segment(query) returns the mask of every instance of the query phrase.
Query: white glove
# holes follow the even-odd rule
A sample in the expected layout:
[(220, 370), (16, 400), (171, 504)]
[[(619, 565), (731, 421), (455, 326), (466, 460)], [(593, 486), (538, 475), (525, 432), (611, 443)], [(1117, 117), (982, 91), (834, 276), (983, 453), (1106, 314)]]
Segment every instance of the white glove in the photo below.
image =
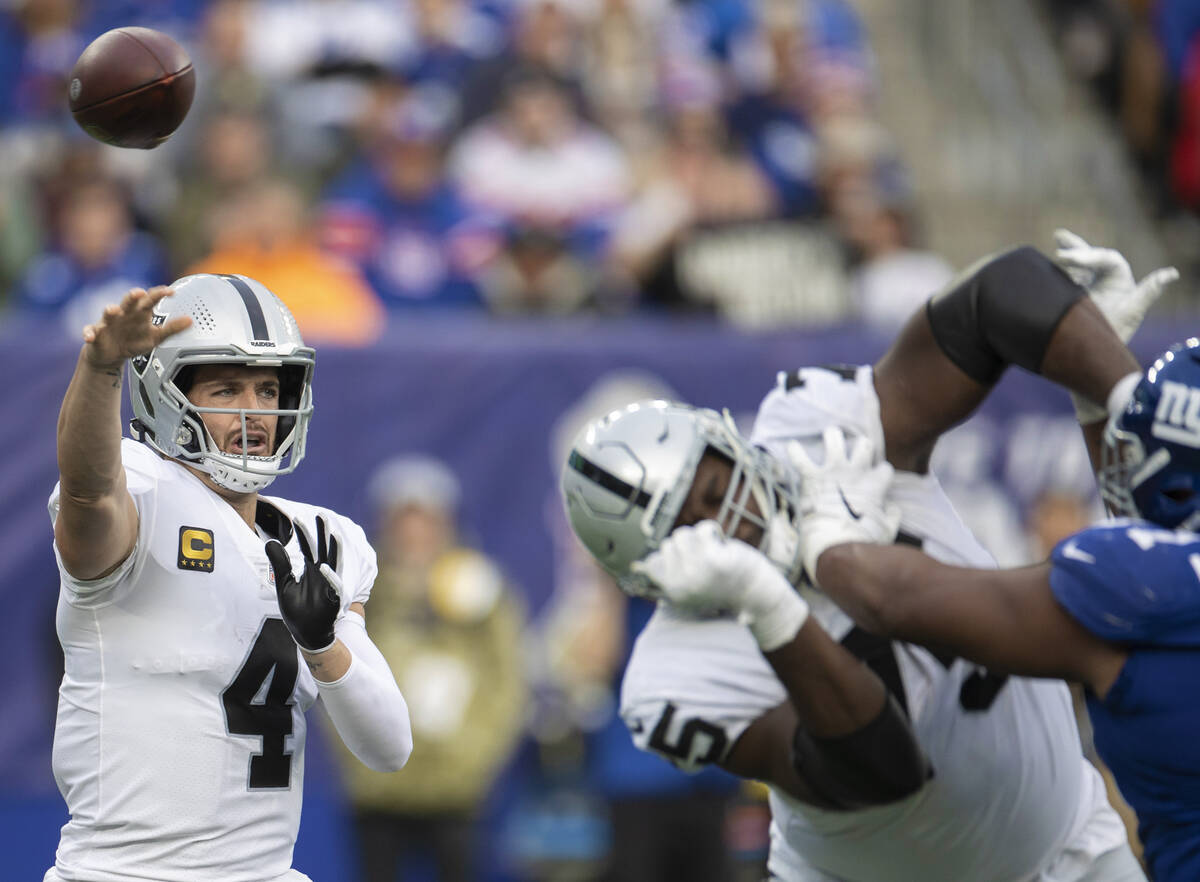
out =
[[(1055, 256), (1058, 263), (1076, 283), (1087, 290), (1090, 298), (1122, 341), (1128, 343), (1142, 322), (1147, 311), (1167, 286), (1179, 278), (1179, 272), (1173, 266), (1156, 269), (1136, 284), (1128, 261), (1117, 250), (1091, 246), (1081, 237), (1065, 229), (1055, 231), (1056, 249)], [(1107, 410), (1101, 405), (1071, 393), (1079, 422), (1084, 425), (1107, 417)]]
[(764, 653), (779, 648), (793, 638), (808, 616), (808, 606), (778, 569), (762, 553), (743, 542), (725, 537), (716, 521), (706, 520), (695, 525), (676, 528), (654, 553), (632, 564), (631, 571), (643, 575), (660, 588), (664, 598), (679, 610), (697, 614), (732, 613), (750, 629)]
[(895, 470), (885, 460), (872, 465), (874, 451), (870, 440), (864, 436), (858, 438), (850, 455), (846, 456), (846, 441), (841, 428), (830, 426), (823, 433), (825, 456), (822, 465), (815, 464), (798, 441), (789, 442), (787, 450), (792, 464), (800, 474), (804, 509), (798, 524), (803, 564), (810, 579), (816, 585), (816, 565), (821, 554), (830, 546), (851, 542), (889, 544), (894, 541), (900, 522), (899, 508), (885, 500)]

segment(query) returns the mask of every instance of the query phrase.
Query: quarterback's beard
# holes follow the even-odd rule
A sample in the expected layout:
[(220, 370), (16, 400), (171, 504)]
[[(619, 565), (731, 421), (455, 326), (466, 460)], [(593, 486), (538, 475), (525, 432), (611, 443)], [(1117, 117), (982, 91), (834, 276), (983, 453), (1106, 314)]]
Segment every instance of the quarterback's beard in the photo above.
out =
[[(248, 470), (250, 466), (271, 464), (275, 459), (270, 452), (273, 445), (272, 433), (263, 426), (244, 424), (241, 428), (229, 434), (222, 445), (213, 444), (217, 454), (205, 457), (206, 470), (214, 482), (222, 488), (238, 493), (254, 493), (266, 488), (278, 475)], [(211, 430), (208, 438), (212, 440)]]
[(270, 434), (265, 427), (254, 425), (247, 425), (244, 431), (240, 428), (228, 434), (219, 448), (219, 452), (228, 456), (240, 457), (244, 455), (253, 458), (266, 457), (270, 455), (271, 440)]

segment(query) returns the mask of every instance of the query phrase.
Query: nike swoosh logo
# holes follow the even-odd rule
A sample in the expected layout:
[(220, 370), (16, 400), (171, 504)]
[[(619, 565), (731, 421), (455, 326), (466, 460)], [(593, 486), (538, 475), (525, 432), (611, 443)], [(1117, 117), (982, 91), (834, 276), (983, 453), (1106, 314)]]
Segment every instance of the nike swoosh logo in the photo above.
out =
[(1076, 560), (1090, 564), (1095, 564), (1096, 560), (1094, 556), (1078, 548), (1077, 543), (1073, 540), (1069, 540), (1063, 547), (1063, 556), (1069, 559)]
[(861, 514), (858, 512), (851, 506), (840, 487), (839, 488), (839, 495), (846, 509), (855, 520), (861, 519)]

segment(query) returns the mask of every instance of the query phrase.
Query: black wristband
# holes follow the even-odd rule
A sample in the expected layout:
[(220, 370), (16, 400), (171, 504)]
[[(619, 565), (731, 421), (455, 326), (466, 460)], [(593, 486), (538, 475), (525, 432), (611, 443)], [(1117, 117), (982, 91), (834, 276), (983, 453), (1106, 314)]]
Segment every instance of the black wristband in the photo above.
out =
[(1062, 317), (1086, 292), (1072, 281), (1055, 263), (1028, 245), (976, 263), (926, 304), (927, 315), (934, 337), (943, 352), (970, 377), (988, 386), (996, 382), (1010, 363), (1038, 373), (1051, 339)]

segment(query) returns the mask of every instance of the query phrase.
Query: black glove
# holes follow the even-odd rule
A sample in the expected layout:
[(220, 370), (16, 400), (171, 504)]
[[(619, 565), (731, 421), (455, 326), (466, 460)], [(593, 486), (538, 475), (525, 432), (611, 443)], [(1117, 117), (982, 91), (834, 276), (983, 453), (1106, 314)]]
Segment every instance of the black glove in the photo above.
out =
[(279, 607), (283, 620), (298, 645), (309, 652), (321, 652), (330, 648), (335, 642), (334, 623), (341, 610), (341, 580), (337, 572), (339, 546), (336, 536), (328, 532), (324, 519), (318, 515), (316, 519), (317, 529), (317, 555), (314, 561), (310, 539), (298, 520), (293, 523), (306, 565), (298, 580), (294, 577), (289, 557), (282, 544), (275, 540), (267, 541), (265, 550), (274, 572)]

